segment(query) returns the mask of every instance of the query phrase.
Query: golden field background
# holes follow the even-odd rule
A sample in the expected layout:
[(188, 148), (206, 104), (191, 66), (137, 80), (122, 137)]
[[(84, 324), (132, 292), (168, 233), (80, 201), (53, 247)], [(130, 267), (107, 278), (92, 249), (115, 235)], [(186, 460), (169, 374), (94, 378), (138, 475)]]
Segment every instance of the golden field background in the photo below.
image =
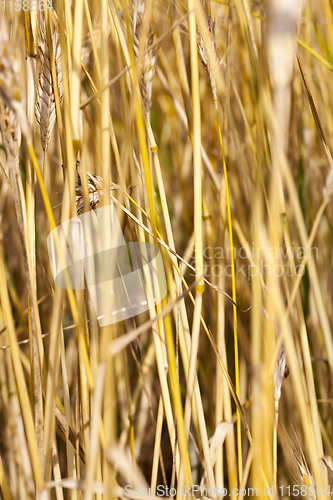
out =
[[(330, 0), (211, 1), (165, 2), (158, 0), (119, 1), (61, 0), (29, 4), (4, 2), (0, 6), (0, 130), (0, 358), (0, 485), (3, 498), (138, 498), (133, 489), (177, 488), (200, 484), (217, 497), (217, 488), (225, 488), (232, 498), (252, 496), (255, 487), (260, 498), (292, 496), (315, 498), (330, 497), (333, 418), (332, 405), (333, 345), (332, 330), (332, 168), (333, 122), (332, 118), (333, 20)], [(47, 248), (47, 235), (58, 225), (77, 215), (77, 202), (84, 211), (108, 204), (109, 182), (126, 242), (155, 241), (161, 248), (169, 292), (160, 304), (153, 303), (151, 285), (147, 283), (149, 311), (128, 320), (100, 328), (88, 290), (64, 290), (54, 285)]]

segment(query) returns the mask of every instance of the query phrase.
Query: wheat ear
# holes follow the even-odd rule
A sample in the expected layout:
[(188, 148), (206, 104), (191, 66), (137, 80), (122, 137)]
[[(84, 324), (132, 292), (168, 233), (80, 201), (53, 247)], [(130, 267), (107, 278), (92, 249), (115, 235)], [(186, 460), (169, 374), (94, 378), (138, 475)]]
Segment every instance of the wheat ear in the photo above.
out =
[(147, 50), (152, 45), (154, 37), (153, 33), (149, 33), (146, 41), (143, 47), (141, 45), (141, 55), (140, 50), (141, 37), (146, 34), (142, 31), (146, 4), (145, 0), (140, 0), (138, 1), (132, 1), (132, 22), (133, 42), (133, 46), (136, 59), (139, 61), (139, 65), (141, 72), (141, 93), (144, 107), (147, 114), (148, 114), (151, 108), (153, 79), (155, 74), (156, 55), (154, 55), (153, 50), (149, 50), (142, 55), (142, 52)]
[(12, 42), (9, 38), (6, 27), (2, 17), (0, 19), (0, 96), (2, 96), (4, 103), (8, 108), (12, 109), (15, 113), (23, 133), (26, 137), (30, 137), (30, 127), (29, 127), (25, 111), (25, 98), (23, 89), (19, 77), (19, 73), (18, 62), (14, 55)]
[[(36, 99), (35, 112), (36, 119), (40, 126), (41, 140), (43, 150), (47, 153), (48, 148), (51, 136), (56, 120), (56, 110), (54, 86), (51, 69), (51, 65), (49, 48), (44, 17), (42, 17), (39, 26), (37, 44), (38, 56), (40, 65), (40, 69), (36, 92), (37, 95)], [(59, 93), (60, 103), (62, 103), (63, 97), (63, 85), (61, 65), (61, 51), (59, 37), (59, 32), (55, 31), (52, 37), (52, 48), (56, 71), (57, 83)]]

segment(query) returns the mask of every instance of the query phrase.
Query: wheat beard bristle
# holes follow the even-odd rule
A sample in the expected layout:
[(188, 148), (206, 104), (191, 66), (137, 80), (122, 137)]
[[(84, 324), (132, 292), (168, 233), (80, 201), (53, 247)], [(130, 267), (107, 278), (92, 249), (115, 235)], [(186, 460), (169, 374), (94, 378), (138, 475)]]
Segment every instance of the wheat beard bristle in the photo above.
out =
[[(44, 19), (40, 25), (38, 40), (38, 55), (40, 62), (40, 70), (36, 92), (37, 96), (35, 108), (35, 113), (36, 119), (40, 126), (41, 136), (41, 141), (43, 149), (46, 153), (48, 149), (52, 131), (56, 121), (56, 116), (55, 95), (54, 91), (49, 49)], [(60, 103), (62, 103), (63, 97), (63, 86), (61, 64), (61, 50), (59, 40), (59, 33), (57, 30), (52, 37), (53, 56), (55, 64)]]

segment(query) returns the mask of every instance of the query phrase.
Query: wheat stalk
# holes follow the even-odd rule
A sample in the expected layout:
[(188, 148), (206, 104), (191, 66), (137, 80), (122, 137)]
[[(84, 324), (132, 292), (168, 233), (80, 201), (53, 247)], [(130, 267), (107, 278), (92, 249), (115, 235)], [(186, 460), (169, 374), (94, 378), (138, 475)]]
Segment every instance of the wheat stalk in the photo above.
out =
[[(42, 448), (43, 442), (43, 432), (41, 424), (40, 397), (40, 367), (43, 363), (43, 346), (37, 344), (41, 330), (38, 313), (37, 300), (34, 291), (32, 271), (32, 266), (30, 258), (27, 231), (26, 207), (23, 187), (19, 163), (19, 154), (21, 138), (20, 129), (15, 111), (7, 105), (3, 98), (0, 96), (0, 127), (4, 146), (6, 150), (6, 166), (5, 173), (12, 192), (23, 252), (23, 265), (26, 276), (27, 291), (28, 293), (30, 306), (29, 310), (30, 316), (30, 338), (36, 343), (34, 353), (34, 363), (36, 367), (36, 378), (38, 382), (34, 382), (33, 388), (34, 392), (34, 409), (35, 431), (33, 435), (32, 421), (30, 413), (25, 423), (26, 428), (28, 435), (30, 452), (34, 454), (34, 472), (38, 481), (40, 480), (40, 472), (35, 445), (38, 441), (38, 447), (40, 463), (43, 464)], [(20, 388), (20, 398), (27, 401), (28, 397), (23, 379), (21, 377)], [(20, 378), (22, 374), (22, 367), (17, 358), (14, 363), (16, 377)], [(11, 342), (13, 345), (13, 338)]]

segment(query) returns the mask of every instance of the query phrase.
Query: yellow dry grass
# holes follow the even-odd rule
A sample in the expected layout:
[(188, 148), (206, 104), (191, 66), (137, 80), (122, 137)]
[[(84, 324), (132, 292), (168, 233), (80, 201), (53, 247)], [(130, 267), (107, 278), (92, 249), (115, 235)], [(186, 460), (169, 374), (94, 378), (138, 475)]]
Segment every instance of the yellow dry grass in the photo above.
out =
[[(333, 279), (332, 145), (333, 141), (333, 12), (330, 0), (205, 1), (115, 0), (54, 0), (4, 1), (0, 3), (0, 486), (3, 499), (53, 498), (60, 499), (144, 498), (149, 497), (220, 496), (274, 498), (290, 497), (329, 498), (332, 471), (333, 395)], [(167, 287), (166, 297), (153, 301), (160, 290), (146, 275), (147, 312), (116, 323), (100, 327), (88, 289), (61, 289), (53, 281), (46, 240), (52, 229), (81, 213), (113, 203), (127, 242), (156, 242), (163, 258)]]

